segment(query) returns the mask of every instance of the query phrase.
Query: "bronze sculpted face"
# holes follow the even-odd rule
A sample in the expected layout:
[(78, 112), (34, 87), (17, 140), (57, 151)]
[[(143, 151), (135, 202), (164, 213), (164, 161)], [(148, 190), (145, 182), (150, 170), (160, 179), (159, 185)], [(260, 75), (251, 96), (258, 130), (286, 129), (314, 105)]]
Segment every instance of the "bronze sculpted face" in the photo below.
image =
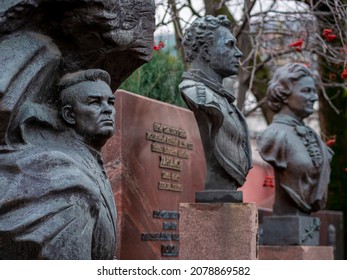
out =
[(209, 64), (212, 69), (218, 73), (223, 77), (226, 77), (238, 74), (239, 60), (243, 55), (241, 51), (237, 48), (236, 43), (236, 38), (234, 37), (229, 29), (223, 26), (219, 26), (214, 32), (214, 39), (213, 43), (209, 49)]
[(62, 105), (61, 114), (65, 122), (72, 126), (82, 141), (99, 150), (115, 132), (115, 111), (114, 104), (115, 98), (110, 88), (106, 82), (98, 80), (96, 81), (84, 81), (67, 88), (61, 93)]
[(183, 44), (185, 48), (186, 61), (190, 63), (192, 69), (199, 69), (212, 79), (222, 83), (223, 78), (236, 75), (238, 71), (239, 61), (243, 54), (236, 46), (236, 39), (230, 31), (231, 25), (230, 21), (224, 16), (213, 17), (212, 15), (195, 20), (187, 30), (183, 40)]
[(312, 77), (307, 76), (300, 79), (296, 82), (294, 82), (291, 92), (292, 92), (285, 101), (285, 108), (286, 106), (288, 111), (287, 113), (300, 120), (304, 119), (313, 113), (313, 107), (314, 103), (319, 99), (316, 92), (315, 83)]
[(299, 120), (299, 121), (313, 113), (313, 104), (318, 98), (316, 92), (315, 84), (311, 70), (301, 63), (289, 63), (276, 70), (273, 77), (269, 83), (269, 86), (267, 92), (268, 105), (274, 112), (289, 115)]

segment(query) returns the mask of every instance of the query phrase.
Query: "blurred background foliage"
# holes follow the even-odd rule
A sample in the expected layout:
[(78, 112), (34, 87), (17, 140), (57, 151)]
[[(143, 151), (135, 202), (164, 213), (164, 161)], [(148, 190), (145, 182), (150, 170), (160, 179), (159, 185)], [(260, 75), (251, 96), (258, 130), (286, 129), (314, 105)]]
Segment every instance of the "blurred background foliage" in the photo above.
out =
[(178, 88), (178, 86), (181, 81), (184, 68), (183, 60), (178, 55), (171, 54), (169, 50), (165, 50), (165, 47), (153, 50), (153, 59), (148, 63), (144, 65), (134, 72), (119, 88), (154, 99), (164, 102), (183, 107), (186, 107), (184, 102), (181, 97)]

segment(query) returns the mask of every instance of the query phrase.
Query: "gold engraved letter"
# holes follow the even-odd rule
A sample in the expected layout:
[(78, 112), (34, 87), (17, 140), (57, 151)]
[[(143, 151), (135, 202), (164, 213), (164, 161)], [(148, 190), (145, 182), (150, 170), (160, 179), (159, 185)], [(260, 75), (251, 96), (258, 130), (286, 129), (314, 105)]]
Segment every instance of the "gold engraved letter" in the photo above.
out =
[(178, 135), (178, 137), (186, 139), (184, 138), (187, 138), (187, 133), (182, 129), (180, 129)]
[(153, 152), (162, 153), (164, 148), (163, 146), (157, 143), (152, 143), (151, 146), (151, 151)]
[(171, 180), (175, 181), (179, 181), (180, 179), (180, 174), (178, 173), (172, 173), (171, 176)]
[(181, 184), (177, 184), (173, 183), (165, 182), (160, 181), (158, 184), (158, 189), (163, 190), (171, 191), (180, 192), (183, 190), (183, 186)]
[(173, 146), (178, 146), (178, 140), (177, 138), (169, 137), (171, 136), (166, 136), (166, 143)]
[(162, 133), (163, 131), (163, 125), (160, 123), (154, 123), (153, 125), (153, 129), (154, 131)]
[(161, 173), (161, 177), (164, 179), (172, 180), (171, 179), (171, 173), (167, 171), (162, 171)]
[(146, 139), (149, 140), (156, 142), (165, 143), (166, 141), (166, 136), (164, 135), (151, 132), (146, 132)]
[(182, 158), (187, 159), (189, 158), (188, 153), (185, 151), (180, 150), (178, 154), (178, 157)]
[(165, 168), (176, 170), (182, 171), (182, 160), (173, 158), (174, 157), (166, 156), (160, 156), (160, 167)]
[(165, 125), (164, 124), (163, 131), (166, 134), (175, 135), (173, 136), (178, 136), (178, 129), (176, 128)]
[(176, 191), (181, 192), (183, 189), (183, 185), (178, 183), (172, 183), (171, 185), (171, 189), (172, 191)]
[(166, 154), (176, 156), (178, 156), (178, 150), (179, 149), (175, 148), (164, 146), (164, 148), (163, 153)]
[(187, 143), (186, 142), (182, 140), (178, 140), (178, 146), (182, 148), (187, 148)]
[(160, 181), (158, 184), (158, 189), (165, 190), (170, 190), (171, 186), (171, 183), (170, 182), (166, 182)]

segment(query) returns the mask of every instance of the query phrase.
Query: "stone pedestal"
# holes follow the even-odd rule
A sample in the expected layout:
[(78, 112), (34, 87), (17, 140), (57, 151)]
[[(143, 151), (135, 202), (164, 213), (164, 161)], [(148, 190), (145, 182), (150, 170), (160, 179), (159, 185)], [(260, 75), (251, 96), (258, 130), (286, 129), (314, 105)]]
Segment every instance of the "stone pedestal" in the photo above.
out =
[(255, 203), (180, 203), (180, 259), (225, 260), (229, 259), (248, 260), (257, 259), (257, 234), (258, 226), (257, 209)]
[(233, 203), (238, 202), (242, 202), (243, 200), (243, 195), (241, 191), (227, 190), (205, 190), (200, 192), (196, 192), (196, 196), (195, 201), (197, 203), (227, 203), (231, 202)]
[(285, 246), (290, 245), (294, 245), (319, 246), (319, 227), (320, 223), (319, 218), (307, 216), (273, 216), (269, 217), (265, 217), (263, 225), (263, 245), (281, 245)]
[(333, 246), (259, 246), (259, 259), (262, 260), (334, 260), (333, 250)]

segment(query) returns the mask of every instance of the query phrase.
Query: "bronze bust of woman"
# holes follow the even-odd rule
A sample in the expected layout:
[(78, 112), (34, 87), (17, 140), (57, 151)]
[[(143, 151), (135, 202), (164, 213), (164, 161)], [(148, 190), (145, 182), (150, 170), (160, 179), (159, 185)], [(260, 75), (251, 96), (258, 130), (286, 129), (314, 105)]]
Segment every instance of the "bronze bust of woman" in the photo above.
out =
[[(313, 73), (304, 64), (296, 63), (289, 63), (276, 70), (272, 79), (269, 83), (267, 95), (269, 107), (276, 113), (270, 126), (258, 136), (257, 143), (259, 152), (263, 159), (271, 164), (274, 168), (275, 172), (276, 190), (272, 221), (277, 217), (281, 224), (272, 225), (288, 232), (288, 228), (282, 224), (284, 218), (289, 219), (294, 216), (300, 228), (304, 228), (309, 232), (318, 230), (320, 222), (309, 216), (309, 214), (324, 208), (326, 203), (328, 186), (330, 178), (330, 168), (329, 164), (332, 157), (332, 151), (325, 145), (314, 131), (303, 123), (303, 119), (313, 113), (314, 102), (318, 100)], [(298, 232), (299, 236), (295, 244), (306, 244), (310, 239)], [(265, 234), (266, 226), (264, 223), (264, 240), (266, 239)]]

